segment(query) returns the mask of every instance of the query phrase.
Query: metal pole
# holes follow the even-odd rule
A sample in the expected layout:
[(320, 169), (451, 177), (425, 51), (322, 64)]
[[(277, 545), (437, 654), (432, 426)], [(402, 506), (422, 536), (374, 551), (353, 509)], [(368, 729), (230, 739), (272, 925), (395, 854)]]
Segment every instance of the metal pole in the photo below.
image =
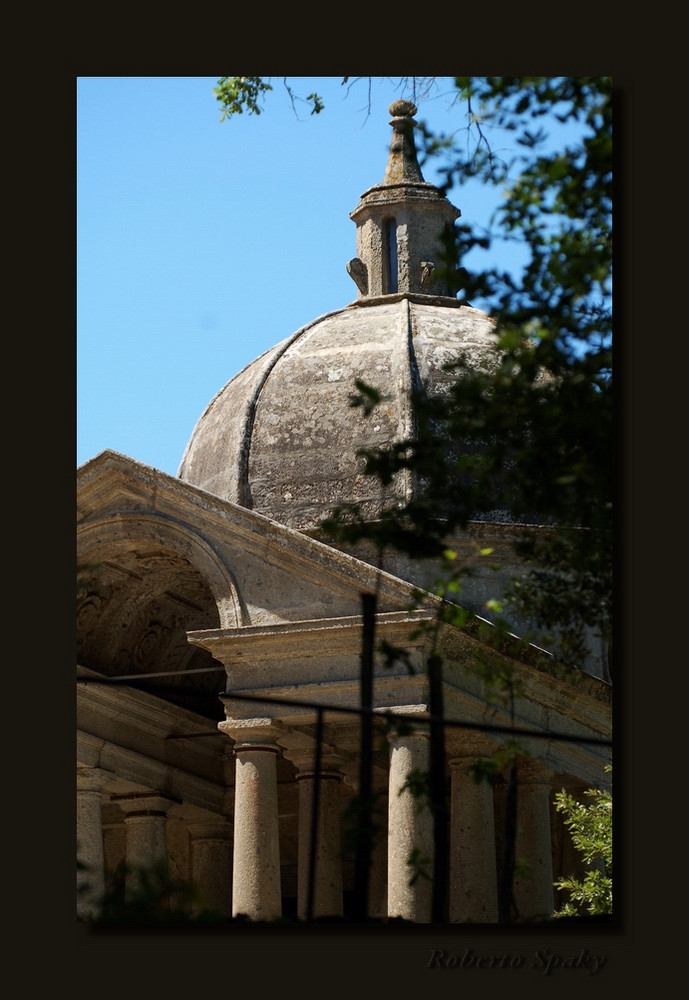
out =
[(363, 635), (362, 640), (360, 692), (361, 728), (359, 790), (359, 808), (355, 867), (354, 920), (365, 921), (368, 914), (368, 892), (372, 842), (372, 787), (373, 679), (375, 614), (377, 600), (375, 594), (362, 594)]
[(447, 893), (449, 866), (448, 851), (448, 814), (446, 802), (445, 777), (445, 752), (442, 679), (442, 658), (434, 653), (429, 659), (428, 669), (429, 685), (430, 732), (429, 773), (429, 799), (433, 818), (434, 840), (432, 906), (432, 923), (444, 923), (447, 919)]
[(316, 737), (316, 745), (314, 765), (310, 838), (309, 875), (307, 906), (307, 919), (310, 923), (313, 919), (313, 913), (315, 882), (316, 858), (318, 831), (318, 818), (320, 791), (320, 777), (323, 729), (323, 710), (319, 708), (317, 714)]

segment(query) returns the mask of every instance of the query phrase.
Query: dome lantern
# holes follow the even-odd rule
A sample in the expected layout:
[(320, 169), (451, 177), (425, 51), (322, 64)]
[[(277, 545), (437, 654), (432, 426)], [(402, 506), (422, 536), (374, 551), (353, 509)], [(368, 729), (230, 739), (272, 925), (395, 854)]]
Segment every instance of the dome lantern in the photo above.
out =
[(450, 203), (436, 186), (424, 181), (418, 162), (414, 137), (416, 107), (412, 102), (399, 100), (389, 107), (393, 131), (385, 174), (382, 182), (366, 191), (350, 217), (357, 225), (357, 256), (347, 264), (347, 270), (357, 285), (359, 302), (388, 295), (407, 293), (454, 298), (447, 277), (446, 236), (462, 213)]

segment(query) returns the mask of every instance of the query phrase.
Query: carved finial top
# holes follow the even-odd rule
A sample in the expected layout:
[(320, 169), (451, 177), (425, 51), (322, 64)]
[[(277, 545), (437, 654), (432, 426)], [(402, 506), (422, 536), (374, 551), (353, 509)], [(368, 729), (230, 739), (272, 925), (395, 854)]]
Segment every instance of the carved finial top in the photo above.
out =
[(417, 111), (416, 105), (407, 100), (397, 100), (390, 105), (389, 109), (389, 113), (395, 117), (405, 117), (412, 118)]

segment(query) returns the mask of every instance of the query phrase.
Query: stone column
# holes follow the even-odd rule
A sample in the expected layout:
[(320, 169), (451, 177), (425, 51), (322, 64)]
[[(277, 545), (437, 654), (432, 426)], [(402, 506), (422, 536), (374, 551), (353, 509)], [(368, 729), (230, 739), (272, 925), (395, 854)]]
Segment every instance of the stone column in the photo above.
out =
[(230, 822), (221, 816), (193, 822), (188, 825), (190, 838), (191, 874), (193, 884), (200, 897), (194, 904), (194, 910), (196, 914), (206, 911), (211, 911), (223, 917), (230, 917), (232, 912), (232, 830)]
[(167, 867), (167, 842), (166, 833), (167, 811), (173, 804), (172, 800), (162, 795), (151, 792), (113, 798), (125, 812), (126, 840), (126, 895), (129, 899), (139, 888), (139, 869), (148, 869), (163, 862)]
[(104, 856), (101, 811), (103, 785), (112, 775), (101, 769), (93, 767), (78, 768), (77, 777), (77, 861), (84, 867), (77, 870), (77, 915), (84, 920), (92, 919), (98, 915), (99, 903), (105, 892)]
[[(319, 771), (318, 802), (312, 917), (343, 916), (343, 897), (339, 789), (341, 777), (334, 761), (326, 756)], [(311, 871), (311, 847), (313, 810), (316, 776), (314, 771), (315, 751), (311, 749), (284, 754), (296, 765), (299, 795), (298, 848), (298, 917), (303, 920), (308, 918), (309, 890)]]
[(450, 865), (450, 885), (449, 918), (451, 922), (497, 923), (499, 918), (493, 787), (489, 781), (475, 782), (469, 767), (479, 758), (488, 756), (489, 750), (482, 741), (465, 741), (458, 753), (449, 761), (451, 774)]
[(244, 724), (235, 720), (220, 723), (217, 727), (235, 740), (234, 752), (236, 757), (232, 911), (233, 916), (244, 915), (253, 920), (274, 920), (281, 916), (281, 891), (276, 761), (279, 749), (275, 741), (279, 731), (271, 725), (271, 719), (249, 720)]
[(519, 761), (518, 773), (517, 802), (516, 869), (514, 883), (514, 896), (519, 918), (523, 920), (546, 919), (551, 918), (554, 910), (554, 898), (550, 810), (551, 771), (537, 759), (525, 758)]
[[(422, 799), (415, 799), (405, 786), (409, 773), (416, 770), (428, 773), (428, 737), (426, 733), (390, 737), (389, 805), (388, 820), (388, 915), (419, 923), (430, 923), (432, 902), (433, 846), (433, 823), (431, 811)], [(417, 872), (409, 863), (413, 851), (418, 852), (428, 878), (421, 874), (410, 884)]]

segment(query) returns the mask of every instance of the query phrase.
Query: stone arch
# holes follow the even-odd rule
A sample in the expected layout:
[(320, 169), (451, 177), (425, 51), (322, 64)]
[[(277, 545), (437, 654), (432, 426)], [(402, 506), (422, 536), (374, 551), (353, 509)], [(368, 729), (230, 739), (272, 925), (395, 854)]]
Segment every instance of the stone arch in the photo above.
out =
[(225, 687), (225, 668), (206, 651), (187, 642), (187, 631), (236, 626), (242, 623), (240, 596), (233, 576), (211, 545), (186, 527), (151, 513), (127, 513), (91, 521), (80, 528), (78, 535), (77, 652), (79, 665), (106, 676), (143, 676), (141, 686), (164, 699), (215, 719), (223, 717), (218, 692)]
[(215, 549), (193, 529), (155, 514), (120, 513), (116, 519), (105, 517), (81, 526), (78, 531), (78, 558), (80, 563), (88, 563), (96, 551), (104, 551), (113, 546), (135, 547), (141, 542), (154, 542), (184, 558), (197, 570), (207, 584), (214, 598), (218, 614), (218, 628), (238, 627), (244, 624), (240, 594), (233, 574), (223, 562)]

